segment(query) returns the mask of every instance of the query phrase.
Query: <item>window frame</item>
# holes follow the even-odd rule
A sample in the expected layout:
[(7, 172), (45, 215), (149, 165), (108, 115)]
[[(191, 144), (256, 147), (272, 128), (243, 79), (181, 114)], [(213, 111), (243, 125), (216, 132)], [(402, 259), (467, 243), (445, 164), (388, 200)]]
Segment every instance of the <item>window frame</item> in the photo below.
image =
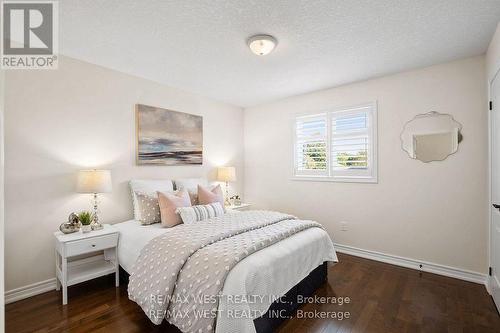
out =
[[(377, 102), (366, 103), (353, 106), (330, 108), (314, 112), (303, 113), (294, 115), (292, 121), (293, 140), (292, 169), (292, 180), (307, 181), (347, 182), (356, 183), (378, 183), (378, 129)], [(331, 146), (332, 142), (332, 120), (335, 115), (353, 113), (355, 114), (357, 109), (362, 109), (369, 108), (369, 124), (368, 129), (370, 142), (368, 162), (369, 164), (368, 173), (365, 168), (356, 173), (355, 169), (338, 172), (334, 172), (331, 158), (332, 154)], [(321, 116), (326, 114), (326, 150), (327, 170), (323, 172), (306, 171), (298, 172), (297, 167), (298, 161), (297, 122), (299, 118)]]

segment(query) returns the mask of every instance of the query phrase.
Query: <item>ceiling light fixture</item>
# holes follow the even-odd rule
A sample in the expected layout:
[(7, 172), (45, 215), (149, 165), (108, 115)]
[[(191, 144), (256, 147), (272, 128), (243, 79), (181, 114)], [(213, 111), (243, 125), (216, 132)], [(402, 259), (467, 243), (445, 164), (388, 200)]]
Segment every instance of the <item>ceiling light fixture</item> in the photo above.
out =
[(273, 51), (277, 44), (277, 40), (273, 36), (267, 35), (255, 35), (248, 39), (247, 43), (252, 52), (257, 55), (262, 56), (269, 54)]

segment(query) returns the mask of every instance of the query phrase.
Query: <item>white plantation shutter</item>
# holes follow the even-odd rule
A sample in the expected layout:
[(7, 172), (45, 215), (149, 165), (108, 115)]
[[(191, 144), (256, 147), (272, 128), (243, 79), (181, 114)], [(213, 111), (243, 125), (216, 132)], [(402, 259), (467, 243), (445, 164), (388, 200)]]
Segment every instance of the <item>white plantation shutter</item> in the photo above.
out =
[(374, 143), (373, 126), (373, 111), (371, 106), (362, 107), (332, 113), (330, 118), (331, 124), (331, 172), (333, 177), (353, 177), (357, 178), (366, 177), (371, 178), (373, 171), (373, 147)]
[(336, 181), (377, 182), (377, 160), (376, 156), (377, 146), (377, 120), (375, 103), (363, 106), (339, 110), (315, 115), (296, 117), (295, 122), (295, 134), (294, 157), (295, 170), (294, 174), (299, 179), (307, 179), (307, 176), (319, 176), (314, 179)]
[(320, 115), (297, 117), (295, 125), (295, 174), (310, 175), (328, 175), (327, 152), (328, 148), (327, 131), (327, 114), (318, 114)]

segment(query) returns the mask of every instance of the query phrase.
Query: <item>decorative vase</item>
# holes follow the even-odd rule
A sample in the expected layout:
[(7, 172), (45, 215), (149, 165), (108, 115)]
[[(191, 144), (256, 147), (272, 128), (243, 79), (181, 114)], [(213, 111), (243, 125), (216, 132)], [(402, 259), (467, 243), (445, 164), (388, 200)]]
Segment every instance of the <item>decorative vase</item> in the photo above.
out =
[(62, 223), (59, 228), (61, 232), (62, 232), (65, 234), (69, 234), (74, 232), (79, 231), (80, 227), (79, 225), (74, 225), (70, 223), (66, 222), (64, 223)]
[(68, 218), (68, 222), (62, 223), (59, 228), (61, 232), (67, 234), (79, 231), (80, 229), (80, 225), (78, 216), (74, 213), (71, 213)]
[(83, 233), (87, 233), (91, 231), (92, 229), (91, 225), (83, 225), (81, 226), (81, 230)]

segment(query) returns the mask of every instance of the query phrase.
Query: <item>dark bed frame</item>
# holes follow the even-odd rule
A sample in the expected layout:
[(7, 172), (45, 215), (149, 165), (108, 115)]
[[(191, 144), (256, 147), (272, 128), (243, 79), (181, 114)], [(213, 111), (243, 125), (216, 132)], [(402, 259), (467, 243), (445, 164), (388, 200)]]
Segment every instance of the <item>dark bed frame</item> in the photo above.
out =
[[(309, 275), (302, 280), (288, 291), (285, 295), (271, 305), (268, 311), (261, 317), (254, 319), (254, 323), (257, 333), (271, 333), (283, 322), (292, 316), (301, 305), (298, 301), (299, 296), (306, 297), (312, 296), (317, 289), (327, 281), (327, 262), (325, 262), (309, 273)], [(120, 267), (120, 277), (121, 283), (128, 284), (129, 274)]]

